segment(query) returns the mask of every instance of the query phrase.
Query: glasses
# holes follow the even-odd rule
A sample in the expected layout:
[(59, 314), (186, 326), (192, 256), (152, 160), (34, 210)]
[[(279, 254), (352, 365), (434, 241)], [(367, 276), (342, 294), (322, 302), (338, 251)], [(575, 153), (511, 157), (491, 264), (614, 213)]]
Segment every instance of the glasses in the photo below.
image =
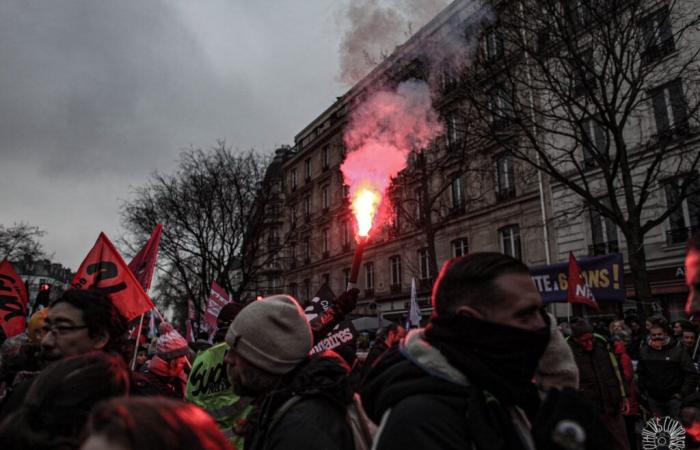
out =
[(59, 336), (66, 335), (74, 331), (88, 328), (87, 325), (76, 326), (62, 325), (44, 325), (42, 328), (42, 332), (46, 334), (50, 332), (54, 334)]

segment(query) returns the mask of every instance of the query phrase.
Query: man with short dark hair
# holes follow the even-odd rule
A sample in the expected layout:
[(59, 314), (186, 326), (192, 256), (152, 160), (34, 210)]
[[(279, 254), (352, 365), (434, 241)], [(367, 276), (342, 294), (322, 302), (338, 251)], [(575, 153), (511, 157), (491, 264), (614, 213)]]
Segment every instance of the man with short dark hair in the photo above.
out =
[(652, 325), (649, 331), (648, 344), (641, 349), (638, 367), (638, 385), (641, 392), (647, 396), (651, 410), (656, 415), (661, 417), (666, 416), (678, 418), (680, 411), (681, 401), (696, 390), (698, 379), (697, 369), (684, 348), (668, 335), (666, 328), (659, 325)]
[(406, 329), (399, 324), (391, 323), (377, 332), (376, 338), (372, 347), (369, 351), (365, 359), (362, 371), (362, 376), (364, 377), (379, 358), (390, 348), (399, 342), (406, 334)]
[(126, 321), (120, 314), (111, 301), (104, 293), (98, 290), (69, 289), (50, 304), (48, 313), (43, 328), (44, 334), (41, 340), (44, 358), (48, 361), (52, 361), (93, 351), (101, 351), (117, 354), (123, 357), (125, 348), (127, 327)]
[[(575, 393), (568, 391), (556, 399), (547, 397), (548, 406), (540, 409), (540, 397), (533, 381), (538, 364), (550, 341), (551, 331), (549, 319), (542, 311), (542, 299), (531, 278), (527, 266), (512, 257), (496, 253), (473, 253), (464, 257), (454, 258), (445, 263), (433, 288), (432, 299), (434, 311), (427, 328), (411, 330), (397, 348), (389, 350), (371, 370), (361, 391), (363, 405), (370, 418), (380, 425), (374, 448), (385, 450), (414, 448), (431, 449), (500, 448), (517, 449), (550, 448), (551, 439), (556, 439), (557, 430), (536, 430), (530, 425), (534, 419), (563, 411), (581, 413), (579, 406), (558, 407), (564, 398)], [(581, 432), (580, 448), (605, 448), (590, 446), (588, 441), (599, 437), (600, 433), (586, 433), (574, 418), (567, 417)], [(561, 423), (564, 417), (549, 417), (544, 422), (551, 424)]]

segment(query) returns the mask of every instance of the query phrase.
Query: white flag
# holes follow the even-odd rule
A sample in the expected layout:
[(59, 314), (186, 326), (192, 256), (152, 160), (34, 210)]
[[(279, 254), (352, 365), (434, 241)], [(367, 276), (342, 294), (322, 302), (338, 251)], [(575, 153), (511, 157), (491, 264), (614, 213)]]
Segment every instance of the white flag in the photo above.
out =
[(412, 278), (411, 289), (411, 294), (409, 316), (409, 320), (408, 320), (410, 328), (416, 327), (420, 327), (421, 313), (417, 303), (417, 298), (415, 278)]

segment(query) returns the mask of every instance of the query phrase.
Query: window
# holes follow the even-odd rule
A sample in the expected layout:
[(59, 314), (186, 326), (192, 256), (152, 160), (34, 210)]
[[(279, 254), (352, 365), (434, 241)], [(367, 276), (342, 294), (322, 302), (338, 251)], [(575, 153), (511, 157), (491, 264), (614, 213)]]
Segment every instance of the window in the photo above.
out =
[(309, 181), (311, 178), (311, 161), (310, 159), (306, 159), (304, 163), (304, 171), (305, 181)]
[(421, 188), (419, 188), (415, 190), (416, 209), (415, 212), (417, 221), (422, 223), (423, 219), (422, 213), (423, 214), (422, 208), (423, 200), (423, 193)]
[(461, 122), (458, 117), (457, 113), (452, 113), (447, 116), (446, 121), (446, 128), (445, 135), (446, 143), (449, 149), (455, 149), (459, 147), (462, 143), (464, 138), (464, 130), (462, 126)]
[(330, 201), (329, 200), (329, 186), (327, 185), (322, 187), (321, 195), (322, 199), (322, 206), (324, 210), (328, 210)]
[(401, 216), (400, 199), (396, 199), (392, 201), (393, 205), (392, 224), (391, 232), (397, 235), (401, 232)]
[(501, 155), (497, 159), (497, 198), (501, 200), (513, 198), (515, 194), (514, 169), (513, 158), (511, 154), (506, 153)]
[(294, 204), (290, 206), (289, 215), (290, 213), (290, 225), (291, 229), (292, 229), (296, 228), (297, 220), (297, 208), (296, 204)]
[(571, 6), (569, 11), (571, 23), (575, 29), (581, 30), (588, 26), (591, 22), (593, 17), (592, 13), (592, 9), (597, 7), (596, 3), (600, 3), (600, 0), (575, 0), (566, 3)]
[[(619, 251), (617, 229), (612, 219), (607, 217), (603, 217), (597, 209), (591, 208), (590, 213), (591, 221), (592, 247), (589, 252), (591, 255), (601, 255), (618, 252)], [(608, 199), (601, 200), (607, 207), (611, 206)]]
[(418, 250), (419, 268), (419, 276), (421, 280), (428, 280), (431, 276), (430, 272), (429, 257), (429, 253), (427, 248)]
[(343, 287), (347, 287), (349, 283), (350, 273), (351, 268), (345, 268), (341, 271), (343, 272), (343, 276), (344, 282)]
[(517, 259), (522, 259), (522, 255), (520, 234), (518, 225), (511, 225), (500, 229), (499, 232), (501, 240), (501, 252)]
[(330, 150), (329, 145), (327, 145), (323, 147), (321, 156), (322, 168), (325, 170), (329, 168), (330, 162)]
[(400, 286), (402, 282), (401, 258), (398, 254), (394, 256), (390, 257), (391, 279), (391, 286)]
[(374, 288), (374, 263), (372, 262), (367, 262), (369, 263), (365, 263), (365, 286), (366, 290), (373, 290)]
[(294, 168), (291, 170), (290, 179), (291, 189), (293, 190), (297, 188), (298, 184), (297, 175), (297, 170), (298, 169)]
[(659, 137), (667, 135), (671, 132), (682, 132), (687, 129), (687, 108), (682, 88), (682, 83), (680, 79), (677, 79), (651, 91), (651, 95), (656, 123), (657, 133)]
[(454, 76), (451, 68), (446, 66), (441, 71), (440, 84), (443, 91), (447, 91), (453, 88), (457, 85), (457, 78)]
[(592, 119), (581, 121), (583, 157), (584, 168), (591, 168), (596, 167), (596, 155), (600, 155), (602, 153), (607, 153), (608, 138), (607, 133), (596, 120)]
[(311, 212), (311, 200), (310, 196), (306, 196), (305, 198), (304, 196), (304, 212), (305, 220), (308, 221), (310, 220)]
[(675, 51), (675, 47), (671, 22), (670, 20), (668, 7), (665, 6), (644, 18), (640, 23), (642, 34), (644, 49), (642, 56), (643, 62), (649, 63), (659, 59)]
[(455, 240), (451, 242), (452, 252), (452, 257), (464, 256), (468, 254), (468, 240), (465, 238), (460, 238)]
[(330, 285), (330, 274), (326, 273), (324, 273), (321, 278), (322, 280), (322, 284)]
[(451, 184), (450, 190), (451, 204), (453, 210), (461, 209), (464, 205), (464, 200), (462, 190), (462, 180), (460, 176), (456, 176), (453, 180)]
[(503, 47), (503, 42), (501, 36), (493, 26), (484, 31), (481, 43), (481, 47), (484, 58), (488, 61), (492, 61), (502, 55)]
[(303, 301), (307, 303), (311, 301), (311, 280), (309, 279), (304, 279), (303, 282)]
[(297, 283), (290, 283), (290, 292), (292, 296), (296, 299), (300, 299), (299, 295), (300, 293), (299, 287)]
[(680, 205), (673, 211), (669, 217), (669, 229), (667, 233), (667, 240), (669, 244), (684, 243), (692, 234), (700, 229), (700, 180), (696, 179), (687, 186), (685, 198), (681, 198), (681, 184), (684, 179), (676, 179), (667, 181), (665, 185), (667, 207), (671, 207), (674, 204), (680, 201)]
[(577, 58), (572, 58), (571, 62), (574, 79), (574, 95), (579, 96), (583, 95), (588, 90), (589, 92), (595, 88), (595, 67), (594, 54), (592, 49), (589, 49), (581, 51)]
[(329, 232), (328, 228), (324, 228), (322, 231), (322, 241), (324, 257), (328, 257), (329, 255), (330, 246), (329, 241)]
[(303, 252), (305, 261), (307, 264), (310, 260), (310, 238), (306, 237), (303, 242)]
[(292, 266), (295, 266), (297, 261), (297, 243), (293, 241), (290, 245), (289, 250), (290, 258)]
[(514, 112), (513, 105), (509, 96), (505, 89), (501, 87), (498, 87), (491, 92), (490, 96), (489, 105), (492, 118), (491, 125), (495, 128), (499, 128), (505, 126), (511, 122), (514, 117)]
[(277, 246), (280, 242), (279, 233), (278, 227), (274, 226), (272, 226), (269, 231), (268, 242), (269, 245), (273, 247)]
[(349, 251), (350, 241), (350, 228), (351, 226), (348, 218), (341, 223), (341, 229), (342, 241), (343, 247), (348, 249)]

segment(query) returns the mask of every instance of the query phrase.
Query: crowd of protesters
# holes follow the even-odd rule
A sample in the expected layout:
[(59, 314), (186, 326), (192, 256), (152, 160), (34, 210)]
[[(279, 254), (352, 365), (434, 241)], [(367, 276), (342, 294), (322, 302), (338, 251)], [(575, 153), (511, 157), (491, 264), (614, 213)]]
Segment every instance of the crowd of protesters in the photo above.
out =
[[(243, 305), (231, 303), (222, 308), (211, 336), (203, 332), (190, 344), (168, 323), (162, 322), (150, 343), (143, 333), (133, 333), (105, 293), (95, 290), (68, 290), (30, 318), (26, 332), (3, 341), (0, 363), (0, 442), (3, 449), (340, 449), (640, 449), (642, 426), (653, 417), (671, 417), (684, 425), (686, 449), (699, 446), (700, 406), (696, 325), (684, 320), (671, 323), (659, 314), (641, 321), (632, 315), (605, 323), (578, 317), (559, 323), (545, 311), (526, 264), (499, 253), (476, 253), (446, 261), (432, 291), (433, 312), (426, 327), (407, 330), (394, 323), (378, 331), (369, 353), (360, 354), (351, 342), (316, 354), (311, 350), (357, 305), (358, 289), (341, 294), (327, 311), (311, 323), (294, 297), (278, 294)], [(691, 298), (694, 294), (692, 271), (688, 269)]]

